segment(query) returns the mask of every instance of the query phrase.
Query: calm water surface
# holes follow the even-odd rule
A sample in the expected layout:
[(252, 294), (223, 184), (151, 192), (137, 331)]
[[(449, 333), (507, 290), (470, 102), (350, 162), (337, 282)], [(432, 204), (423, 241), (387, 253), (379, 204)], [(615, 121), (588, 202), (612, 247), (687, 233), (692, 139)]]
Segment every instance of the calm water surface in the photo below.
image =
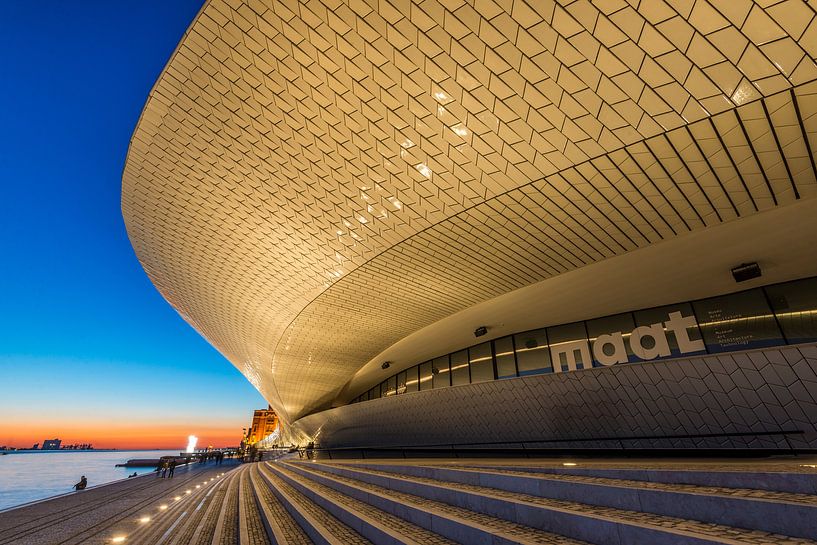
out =
[(90, 487), (126, 478), (135, 472), (142, 474), (151, 472), (154, 468), (118, 468), (114, 465), (136, 458), (159, 458), (160, 456), (178, 454), (180, 450), (170, 451), (115, 451), (111, 452), (97, 451), (78, 452), (66, 451), (34, 452), (22, 452), (0, 455), (0, 510), (57, 495), (71, 492), (82, 475), (86, 475)]

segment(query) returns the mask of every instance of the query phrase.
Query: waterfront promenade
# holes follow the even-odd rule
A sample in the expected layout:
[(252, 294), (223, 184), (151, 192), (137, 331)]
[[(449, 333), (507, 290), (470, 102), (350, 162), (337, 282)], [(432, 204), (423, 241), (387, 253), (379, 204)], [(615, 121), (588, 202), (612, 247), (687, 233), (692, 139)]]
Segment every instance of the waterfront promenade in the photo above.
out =
[(170, 481), (148, 476), (113, 484), (0, 513), (0, 545), (129, 544), (154, 545), (310, 545), (445, 545), (449, 544), (648, 545), (690, 544), (699, 545), (817, 545), (817, 464), (812, 457), (756, 461), (577, 460), (568, 463), (561, 459), (542, 460), (436, 459), (414, 460), (310, 460), (289, 456), (270, 462), (217, 466), (193, 466)]
[(124, 543), (134, 543), (130, 536), (149, 524), (165, 511), (182, 506), (186, 508), (209, 494), (220, 481), (236, 466), (236, 462), (226, 462), (220, 466), (209, 463), (178, 467), (172, 479), (158, 478), (155, 473), (98, 486), (0, 512), (0, 545), (94, 544), (113, 543), (115, 537), (125, 537)]

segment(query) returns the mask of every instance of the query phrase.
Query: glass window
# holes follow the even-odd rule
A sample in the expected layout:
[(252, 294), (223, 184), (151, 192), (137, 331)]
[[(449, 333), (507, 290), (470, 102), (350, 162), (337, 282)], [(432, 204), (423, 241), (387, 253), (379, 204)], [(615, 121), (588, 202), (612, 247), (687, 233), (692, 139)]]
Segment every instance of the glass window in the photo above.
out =
[(419, 389), (422, 391), (431, 389), (433, 384), (432, 362), (430, 361), (424, 363), (419, 366)]
[(380, 397), (380, 385), (378, 385), (369, 390), (368, 395), (368, 400), (377, 399)]
[(433, 389), (451, 386), (451, 375), (449, 367), (449, 360), (448, 355), (436, 358), (432, 362), (433, 367), (432, 371), (433, 375)]
[(490, 381), (495, 379), (494, 374), (493, 356), (490, 342), (486, 342), (470, 348), (469, 353), (470, 375), (472, 383)]
[(817, 278), (811, 278), (777, 285), (765, 288), (773, 310), (788, 342), (792, 344), (817, 341)]
[(391, 396), (396, 394), (396, 376), (393, 376), (384, 381), (382, 391), (383, 396)]
[(593, 366), (598, 367), (620, 363), (640, 361), (633, 353), (628, 342), (630, 332), (636, 327), (631, 313), (624, 313), (592, 320), (586, 322), (587, 332), (593, 358)]
[(402, 371), (396, 375), (396, 394), (402, 394), (406, 392), (406, 375), (407, 377), (406, 371)]
[(547, 334), (549, 342), (551, 359), (556, 370), (567, 371), (592, 368), (592, 363), (584, 322), (576, 322), (569, 324), (547, 328)]
[(553, 372), (549, 355), (547, 338), (545, 328), (514, 335), (514, 341), (518, 371), (519, 376)]
[[(663, 359), (707, 353), (701, 341), (701, 332), (697, 326), (696, 315), (690, 303), (682, 303), (633, 312), (637, 328), (654, 326), (655, 335), (638, 335), (635, 340), (630, 336), (627, 344), (635, 355), (638, 361), (646, 359)], [(638, 339), (641, 349), (637, 347), (633, 348), (633, 341)], [(647, 358), (640, 356), (653, 356)]]
[(418, 391), (418, 387), (419, 383), (418, 378), (418, 372), (419, 366), (414, 366), (406, 371), (406, 382), (405, 384), (407, 393), (412, 392)]
[(451, 355), (451, 371), (452, 385), (456, 386), (458, 385), (469, 384), (470, 380), (467, 350), (462, 350)]
[(513, 339), (509, 336), (494, 341), (494, 346), (497, 374), (498, 379), (517, 377), (516, 365), (513, 347)]
[(710, 353), (758, 348), (785, 344), (762, 289), (754, 289), (748, 291), (697, 301), (693, 305), (706, 346)]

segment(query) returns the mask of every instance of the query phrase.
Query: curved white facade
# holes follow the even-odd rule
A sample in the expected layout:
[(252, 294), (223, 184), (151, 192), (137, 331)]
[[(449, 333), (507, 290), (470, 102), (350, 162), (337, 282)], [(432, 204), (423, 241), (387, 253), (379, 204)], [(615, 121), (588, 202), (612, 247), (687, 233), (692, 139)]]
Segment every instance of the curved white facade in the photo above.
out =
[[(542, 291), (593, 266), (628, 272), (618, 289), (625, 293), (642, 293), (652, 251), (698, 237), (701, 254), (680, 256), (676, 269), (682, 277), (726, 256), (706, 243), (718, 230), (785, 209), (772, 228), (795, 233), (795, 243), (810, 248), (810, 232), (796, 230), (798, 218), (811, 217), (817, 193), (814, 152), (817, 147), (817, 19), (811, 3), (791, 0), (767, 7), (747, 2), (647, 2), (638, 11), (620, 0), (561, 2), (342, 2), (231, 2), (211, 0), (202, 8), (154, 87), (133, 136), (123, 175), (122, 209), (133, 246), (150, 279), (179, 313), (249, 378), (287, 423), (352, 398), (362, 389), (383, 379), (375, 370), (388, 350), (398, 350), (395, 366), (415, 365), (424, 348), (420, 343), (399, 353), (406, 340), (435, 325), (459, 324), (465, 337), (489, 317), (458, 321), (469, 309), (542, 282)], [(773, 281), (814, 274), (813, 264), (792, 254), (783, 255), (769, 272)], [(774, 237), (745, 248), (751, 261), (780, 250)], [(698, 280), (696, 297), (715, 293), (730, 280), (704, 278)], [(680, 300), (668, 285), (653, 282), (645, 298)], [(443, 352), (472, 343), (455, 336), (437, 342)], [(598, 312), (626, 310), (612, 300)]]

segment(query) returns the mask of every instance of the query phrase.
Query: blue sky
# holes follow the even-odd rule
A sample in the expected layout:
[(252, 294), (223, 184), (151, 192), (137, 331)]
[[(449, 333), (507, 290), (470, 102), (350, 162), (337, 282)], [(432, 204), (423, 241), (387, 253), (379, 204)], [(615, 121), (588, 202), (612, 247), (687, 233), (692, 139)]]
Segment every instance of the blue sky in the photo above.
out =
[(0, 1), (0, 280), (0, 444), (17, 441), (22, 429), (31, 428), (33, 438), (53, 427), (52, 435), (69, 436), (73, 433), (92, 433), (77, 423), (100, 421), (100, 429), (125, 423), (139, 429), (173, 423), (206, 434), (235, 428), (236, 443), (253, 410), (266, 404), (245, 378), (177, 315), (148, 281), (129, 244), (120, 211), (121, 174), (129, 140), (152, 85), (201, 5), (201, 1), (138, 1), (26, 2)]

